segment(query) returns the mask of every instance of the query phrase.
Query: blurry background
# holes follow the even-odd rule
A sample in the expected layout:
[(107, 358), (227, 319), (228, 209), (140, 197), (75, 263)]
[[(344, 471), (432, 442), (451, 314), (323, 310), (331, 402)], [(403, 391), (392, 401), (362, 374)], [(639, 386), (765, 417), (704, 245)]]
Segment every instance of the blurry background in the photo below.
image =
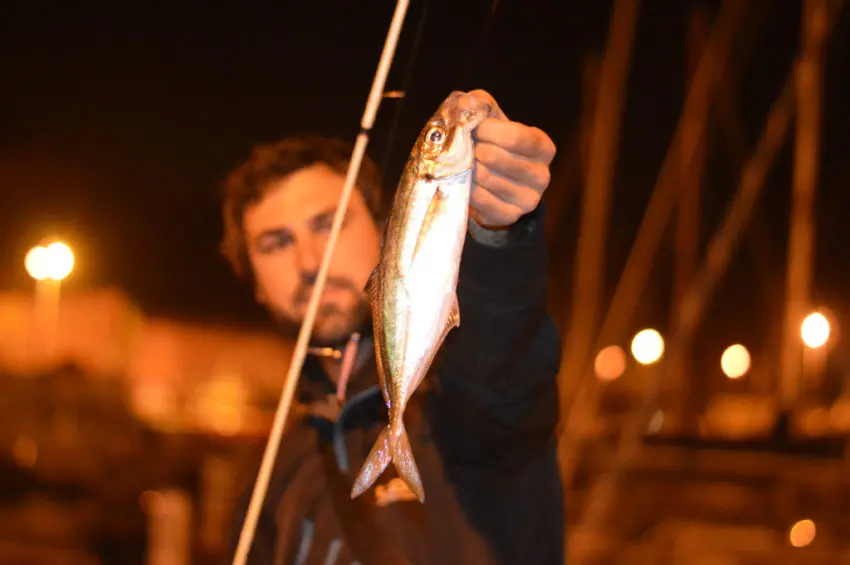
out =
[[(547, 197), (551, 265), (551, 310), (563, 331), (563, 457), (572, 563), (850, 563), (850, 527), (846, 445), (850, 423), (846, 326), (848, 321), (850, 133), (847, 11), (840, 0), (746, 1), (619, 0), (590, 2), (414, 0), (411, 4), (387, 86), (405, 96), (384, 99), (368, 151), (383, 167), (392, 188), (416, 133), (439, 102), (452, 89), (486, 88), (510, 118), (544, 128), (560, 147)], [(219, 182), (256, 144), (306, 130), (354, 139), (394, 6), (392, 2), (187, 2), (5, 3), (0, 22), (0, 525), (0, 563), (203, 563), (221, 556), (233, 501), (262, 450), (291, 345), (278, 337), (248, 290), (234, 281), (220, 255)], [(32, 252), (56, 239), (67, 244)]]

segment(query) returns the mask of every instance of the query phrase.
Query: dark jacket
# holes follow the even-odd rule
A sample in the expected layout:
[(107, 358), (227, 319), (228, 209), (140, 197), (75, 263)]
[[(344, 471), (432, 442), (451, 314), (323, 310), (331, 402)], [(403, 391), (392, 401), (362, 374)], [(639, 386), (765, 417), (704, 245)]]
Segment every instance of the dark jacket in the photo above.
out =
[[(428, 378), (406, 409), (405, 422), (424, 487), (425, 503), (407, 499), (385, 504), (388, 481), (397, 476), (392, 464), (373, 487), (355, 501), (349, 500), (350, 485), (388, 417), (375, 376), (374, 347), (370, 337), (360, 345), (363, 354), (349, 384), (347, 400), (338, 418), (309, 417), (288, 425), (248, 559), (251, 565), (374, 565), (365, 554), (375, 548), (384, 551), (371, 559), (378, 565), (400, 562), (414, 565), (561, 564), (564, 547), (563, 495), (557, 466), (555, 429), (558, 421), (556, 378), (560, 361), (559, 333), (546, 311), (546, 254), (542, 206), (515, 225), (510, 242), (500, 247), (484, 246), (468, 236), (463, 253), (458, 286), (460, 326), (450, 332)], [(297, 395), (300, 402), (321, 402), (333, 389), (314, 359), (307, 359)], [(232, 539), (231, 558), (251, 492), (242, 497)]]

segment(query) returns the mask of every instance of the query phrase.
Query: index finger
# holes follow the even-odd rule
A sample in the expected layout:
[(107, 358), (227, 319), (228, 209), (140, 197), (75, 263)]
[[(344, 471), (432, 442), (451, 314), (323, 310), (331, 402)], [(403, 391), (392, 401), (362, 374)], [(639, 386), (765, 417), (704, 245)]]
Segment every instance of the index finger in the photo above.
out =
[(555, 145), (548, 135), (538, 128), (511, 121), (494, 119), (487, 119), (478, 126), (475, 137), (480, 141), (489, 142), (515, 154), (545, 162), (548, 166), (554, 158), (556, 150)]

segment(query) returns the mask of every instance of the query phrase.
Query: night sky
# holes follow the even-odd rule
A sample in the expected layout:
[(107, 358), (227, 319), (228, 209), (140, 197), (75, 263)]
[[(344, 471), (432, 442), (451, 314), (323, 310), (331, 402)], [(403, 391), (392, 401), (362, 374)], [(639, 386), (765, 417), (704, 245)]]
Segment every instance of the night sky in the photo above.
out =
[[(39, 236), (57, 233), (67, 239), (77, 251), (78, 268), (69, 286), (116, 285), (126, 290), (147, 312), (208, 320), (261, 323), (266, 316), (251, 303), (251, 294), (234, 281), (216, 249), (221, 231), (218, 192), (223, 175), (249, 153), (251, 145), (305, 130), (354, 139), (394, 6), (393, 1), (181, 2), (6, 3), (0, 21), (0, 284), (4, 288), (29, 288), (22, 257)], [(387, 137), (399, 100), (384, 100), (368, 152), (380, 163), (388, 162), (388, 185), (392, 187), (416, 133), (443, 97), (453, 89), (485, 88), (492, 92), (510, 118), (544, 128), (562, 149), (579, 121), (582, 54), (604, 46), (610, 2), (499, 0), (491, 21), (491, 0), (431, 1), (398, 130), (388, 151)], [(688, 3), (681, 0), (644, 0), (625, 110), (609, 240), (609, 293), (621, 270), (681, 109), (685, 62), (684, 36)], [(847, 254), (850, 121), (844, 100), (850, 100), (850, 69), (846, 60), (848, 20), (846, 9), (830, 42), (825, 93), (822, 179), (818, 205), (816, 295), (849, 314), (844, 291), (850, 266)], [(726, 328), (753, 327), (766, 312), (778, 323), (783, 276), (792, 145), (787, 143), (782, 163), (774, 170), (753, 228), (761, 252), (756, 262), (752, 245), (744, 243), (715, 303), (727, 314), (717, 317)], [(736, 93), (749, 151), (784, 80), (797, 45), (800, 2), (775, 2), (750, 34), (756, 39)], [(736, 183), (724, 146), (718, 142), (711, 160), (705, 205), (706, 237), (716, 225)], [(401, 89), (423, 6), (413, 0), (387, 87)], [(643, 309), (645, 319), (666, 319), (658, 305)], [(557, 173), (561, 156), (555, 161), (552, 191), (566, 189)], [(573, 198), (568, 221), (576, 222), (577, 201)], [(647, 295), (647, 303), (664, 302), (658, 292)], [(669, 274), (669, 268), (659, 268), (656, 283)], [(669, 262), (670, 242), (661, 258)]]

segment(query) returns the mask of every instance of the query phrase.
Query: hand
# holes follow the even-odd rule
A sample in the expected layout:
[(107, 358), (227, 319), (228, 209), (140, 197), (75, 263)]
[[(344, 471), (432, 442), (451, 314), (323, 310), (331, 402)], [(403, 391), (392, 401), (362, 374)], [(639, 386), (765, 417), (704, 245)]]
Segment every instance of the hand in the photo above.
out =
[(550, 137), (538, 128), (511, 121), (507, 118), (491, 95), (484, 90), (475, 90), (468, 93), (490, 104), (491, 114), (479, 125), (474, 134), (477, 141), (476, 152), (476, 163), (470, 207), (470, 216), (475, 223), (487, 229), (500, 229), (510, 227), (522, 216), (536, 209), (550, 181), (550, 165), (557, 149)]

